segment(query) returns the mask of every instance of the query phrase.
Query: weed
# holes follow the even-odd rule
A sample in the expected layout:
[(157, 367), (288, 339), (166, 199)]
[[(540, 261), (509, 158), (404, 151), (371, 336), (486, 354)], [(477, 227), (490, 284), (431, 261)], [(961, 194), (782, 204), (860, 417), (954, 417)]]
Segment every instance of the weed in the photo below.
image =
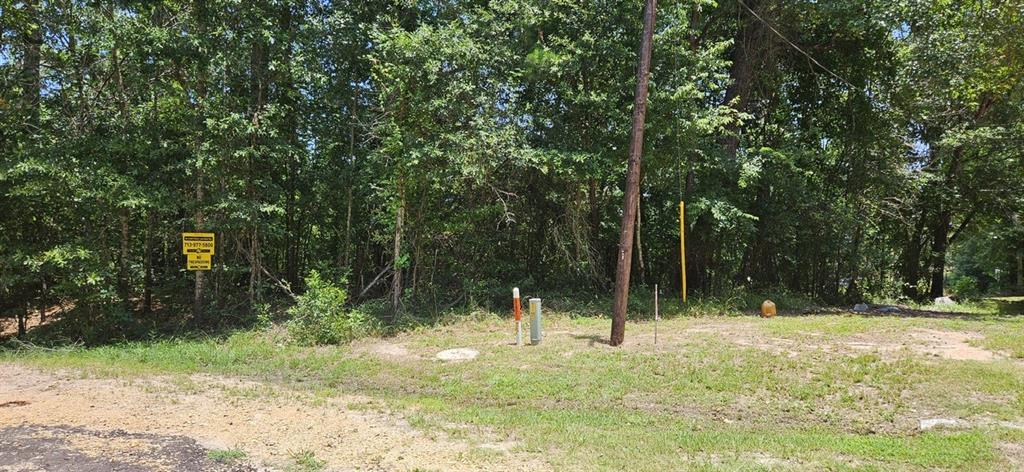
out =
[(295, 462), (295, 467), (291, 469), (297, 472), (315, 472), (323, 470), (326, 465), (326, 461), (317, 458), (314, 452), (309, 450), (301, 450), (303, 451), (291, 452), (289, 454), (290, 458)]
[(208, 458), (216, 462), (224, 464), (232, 464), (246, 458), (246, 452), (236, 449), (227, 449), (225, 450), (210, 450), (206, 453)]

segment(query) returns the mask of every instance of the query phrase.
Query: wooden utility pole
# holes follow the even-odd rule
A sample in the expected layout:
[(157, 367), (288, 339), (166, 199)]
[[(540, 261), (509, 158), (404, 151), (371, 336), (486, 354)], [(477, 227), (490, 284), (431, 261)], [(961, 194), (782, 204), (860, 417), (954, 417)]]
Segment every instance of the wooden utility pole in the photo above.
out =
[(625, 193), (623, 208), (614, 293), (613, 318), (610, 342), (612, 346), (622, 345), (624, 335), (634, 234), (639, 197), (640, 168), (648, 91), (648, 78), (649, 74), (656, 6), (656, 0), (646, 0), (644, 16), (644, 25), (637, 71), (637, 84), (635, 94)]

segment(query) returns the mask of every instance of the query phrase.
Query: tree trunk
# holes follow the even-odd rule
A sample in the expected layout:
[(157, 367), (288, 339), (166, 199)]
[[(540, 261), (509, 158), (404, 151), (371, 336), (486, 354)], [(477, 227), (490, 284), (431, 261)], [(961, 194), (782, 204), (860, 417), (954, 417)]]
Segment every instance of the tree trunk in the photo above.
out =
[(932, 299), (944, 296), (944, 281), (946, 257), (949, 239), (949, 232), (952, 216), (950, 210), (944, 208), (938, 212), (932, 227), (931, 268), (931, 279), (930, 296)]
[[(249, 87), (249, 104), (251, 108), (252, 131), (249, 137), (249, 146), (253, 151), (248, 154), (246, 185), (246, 194), (249, 201), (257, 204), (260, 200), (260, 195), (257, 191), (257, 179), (261, 172), (257, 165), (258, 161), (255, 151), (262, 143), (260, 133), (264, 125), (263, 120), (268, 91), (269, 62), (267, 57), (269, 46), (266, 37), (254, 41), (249, 54), (250, 72)], [(248, 230), (247, 254), (249, 265), (249, 276), (247, 293), (250, 310), (255, 309), (259, 296), (259, 288), (262, 276), (260, 233), (260, 212), (251, 212)], [(254, 4), (261, 8), (266, 8), (264, 3)]]
[[(23, 45), (24, 49), (19, 80), (22, 86), (21, 105), (23, 110), (27, 115), (21, 128), (28, 139), (40, 132), (41, 53), (43, 40), (43, 30), (38, 0), (29, 0), (24, 4), (27, 21), (24, 25), (23, 38)], [(26, 321), (31, 311), (31, 303), (27, 302), (25, 310), (17, 313), (18, 337), (24, 337), (27, 331)], [(5, 143), (5, 153), (7, 152), (6, 139), (7, 129), (0, 131), (0, 142)], [(45, 299), (45, 278), (41, 287), (40, 298)], [(38, 223), (30, 227), (38, 227)]]
[(1017, 289), (1018, 293), (1024, 293), (1024, 249), (1018, 249), (1016, 256), (1017, 265), (1016, 284)]
[(152, 298), (153, 274), (154, 271), (152, 258), (153, 254), (153, 233), (157, 227), (158, 221), (156, 213), (153, 209), (149, 209), (147, 217), (148, 222), (145, 234), (143, 266), (143, 301), (142, 310), (143, 314), (149, 314), (152, 310)]
[(353, 182), (350, 181), (346, 193), (346, 211), (344, 235), (341, 263), (340, 267), (347, 270), (350, 266), (351, 259), (350, 255), (351, 239), (352, 213), (353, 207)]
[(344, 237), (344, 245), (341, 252), (342, 256), (343, 254), (341, 268), (346, 269), (350, 268), (351, 228), (353, 204), (353, 192), (355, 169), (355, 156), (354, 152), (356, 133), (356, 116), (355, 109), (358, 103), (358, 87), (354, 87), (353, 96), (350, 105), (349, 153), (348, 174), (346, 196), (346, 215)]
[(41, 278), (41, 294), (39, 302), (39, 313), (40, 325), (46, 322), (46, 314), (48, 306), (48, 285), (45, 276)]
[(285, 192), (286, 190), (286, 212), (285, 277), (293, 291), (299, 285), (299, 248), (301, 241), (300, 221), (297, 215), (299, 210), (298, 199), (299, 165), (298, 156), (301, 147), (299, 142), (298, 129), (299, 125), (297, 95), (299, 94), (293, 75), (293, 45), (296, 35), (294, 16), (291, 5), (285, 4), (281, 12), (279, 26), (288, 36), (288, 44), (284, 45), (282, 61), (284, 65), (279, 83), (282, 89), (281, 103), (284, 109), (283, 132), (291, 148), (287, 159)]
[(248, 289), (249, 308), (255, 307), (258, 296), (257, 289), (259, 285), (260, 277), (262, 270), (260, 259), (260, 247), (258, 227), (254, 225), (250, 230), (249, 257), (250, 261), (250, 273)]
[(599, 185), (597, 179), (592, 178), (589, 180), (588, 191), (589, 223), (590, 229), (590, 236), (592, 244), (596, 244), (599, 238), (601, 217), (599, 202)]
[(637, 82), (635, 95), (627, 172), (615, 283), (613, 309), (613, 319), (610, 340), (611, 346), (620, 346), (624, 340), (624, 335), (632, 255), (634, 228), (639, 200), (639, 190), (641, 159), (648, 90), (648, 84), (656, 6), (656, 0), (646, 0), (645, 5), (643, 35), (640, 48), (637, 72)]
[(400, 183), (399, 188), (400, 201), (396, 213), (396, 218), (394, 236), (393, 257), (392, 270), (393, 268), (392, 297), (391, 304), (393, 320), (396, 320), (399, 312), (402, 292), (402, 269), (400, 265), (402, 229), (405, 208), (404, 184)]
[[(204, 291), (204, 271), (198, 269), (195, 273), (194, 299), (193, 308), (193, 318), (196, 323), (201, 323), (203, 320), (203, 311), (204, 303), (203, 299)], [(204, 197), (204, 191), (202, 181), (202, 172), (200, 169), (197, 173), (195, 192), (197, 208), (195, 215), (195, 231), (202, 231), (204, 228), (204, 214), (202, 208)]]
[[(731, 82), (726, 89), (723, 105), (729, 106), (730, 102), (736, 101), (732, 108), (741, 113), (747, 111), (754, 82), (757, 64), (755, 62), (761, 55), (764, 50), (761, 37), (763, 32), (762, 23), (752, 16), (749, 12), (741, 11), (740, 15), (743, 19), (736, 32), (734, 40), (730, 73)], [(737, 122), (726, 126), (726, 133), (722, 140), (724, 150), (728, 159), (735, 159), (738, 150), (740, 126)], [(761, 1), (752, 0), (747, 3), (751, 9), (757, 9)]]
[(128, 271), (130, 231), (129, 220), (130, 214), (129, 209), (126, 207), (121, 209), (120, 220), (120, 230), (121, 236), (119, 262), (118, 284), (119, 294), (121, 298), (122, 309), (126, 312), (130, 312), (129, 288), (130, 290)]
[(29, 18), (24, 35), (24, 53), (22, 67), (22, 80), (23, 84), (22, 91), (23, 106), (28, 110), (28, 118), (26, 122), (29, 134), (37, 134), (40, 121), (40, 102), (41, 80), (40, 68), (41, 62), (41, 50), (43, 39), (43, 30), (39, 12), (39, 0), (30, 0), (25, 3), (26, 16)]
[(901, 271), (902, 293), (905, 297), (916, 300), (920, 298), (921, 294), (918, 285), (920, 280), (921, 258), (921, 252), (923, 247), (922, 236), (924, 229), (926, 215), (922, 214), (918, 217), (915, 226), (908, 236), (907, 241), (902, 254), (902, 267)]
[(27, 333), (27, 324), (26, 324), (28, 316), (31, 311), (31, 307), (30, 303), (27, 303), (24, 310), (19, 310), (16, 315), (17, 319), (17, 323), (18, 337), (23, 338)]
[[(207, 73), (208, 61), (200, 59), (197, 68), (197, 76), (195, 84), (196, 100), (196, 106), (199, 111), (196, 115), (195, 130), (196, 134), (194, 144), (193, 157), (195, 161), (195, 212), (194, 217), (195, 231), (204, 231), (205, 221), (203, 209), (204, 201), (204, 169), (200, 159), (206, 126), (204, 113), (207, 90)], [(204, 318), (203, 308), (204, 282), (204, 271), (195, 271), (195, 277), (194, 296), (192, 313), (194, 323), (201, 323)], [(199, 26), (197, 37), (205, 38), (206, 10), (206, 3), (200, 0), (193, 0), (193, 13), (196, 22)]]
[[(950, 233), (953, 216), (953, 211), (948, 203), (939, 198), (935, 198), (935, 219), (932, 226), (931, 279), (930, 295), (933, 299), (944, 295), (944, 280), (947, 250), (951, 240)], [(944, 175), (943, 190), (956, 191), (963, 160), (963, 148), (958, 147), (953, 150), (951, 159), (948, 169)], [(957, 235), (967, 225), (971, 217), (967, 216)], [(974, 118), (977, 119), (982, 113), (980, 109)]]
[(295, 192), (295, 177), (294, 170), (290, 162), (288, 173), (286, 212), (285, 274), (286, 280), (293, 291), (298, 285), (298, 260), (297, 253), (298, 243), (295, 213), (297, 211), (294, 198)]
[(849, 280), (845, 294), (847, 301), (856, 302), (863, 298), (860, 289), (860, 253), (863, 237), (863, 230), (862, 225), (858, 219), (855, 230), (851, 254), (848, 261), (848, 272)]

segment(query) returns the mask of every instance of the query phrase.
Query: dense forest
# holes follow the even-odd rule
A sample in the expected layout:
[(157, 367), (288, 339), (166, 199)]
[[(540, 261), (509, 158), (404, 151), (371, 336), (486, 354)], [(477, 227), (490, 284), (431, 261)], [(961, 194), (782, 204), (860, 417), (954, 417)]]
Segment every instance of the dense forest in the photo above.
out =
[[(25, 318), (59, 305), (84, 328), (114, 332), (162, 308), (188, 313), (198, 292), (197, 324), (245, 319), (304, 292), (310, 283), (342, 286), (349, 304), (378, 304), (385, 318), (469, 305), (506, 306), (512, 285), (531, 293), (609, 293), (614, 277), (643, 11), (640, 0), (208, 0), (0, 0), (0, 316)], [(1024, 5), (1018, 0), (719, 0), (662, 0), (657, 7), (631, 283), (679, 288), (680, 272), (678, 205), (686, 201), (687, 275), (691, 297), (716, 296), (739, 290), (789, 292), (835, 303), (877, 298), (925, 299), (948, 294), (969, 295), (1024, 289)], [(210, 272), (186, 272), (180, 234), (194, 229), (217, 233), (217, 249)]]

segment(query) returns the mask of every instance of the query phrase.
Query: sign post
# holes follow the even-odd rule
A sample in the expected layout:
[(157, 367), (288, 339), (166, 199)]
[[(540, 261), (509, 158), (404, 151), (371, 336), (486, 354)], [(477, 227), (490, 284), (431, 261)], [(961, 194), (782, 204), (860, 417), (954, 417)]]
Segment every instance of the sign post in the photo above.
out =
[[(202, 301), (203, 273), (212, 269), (212, 257), (215, 253), (216, 247), (216, 238), (215, 233), (203, 232), (182, 232), (182, 254), (187, 255), (186, 267), (187, 271), (195, 271), (195, 297), (193, 309), (194, 320), (200, 320), (202, 316)], [(202, 219), (200, 214), (196, 220), (201, 223)]]

